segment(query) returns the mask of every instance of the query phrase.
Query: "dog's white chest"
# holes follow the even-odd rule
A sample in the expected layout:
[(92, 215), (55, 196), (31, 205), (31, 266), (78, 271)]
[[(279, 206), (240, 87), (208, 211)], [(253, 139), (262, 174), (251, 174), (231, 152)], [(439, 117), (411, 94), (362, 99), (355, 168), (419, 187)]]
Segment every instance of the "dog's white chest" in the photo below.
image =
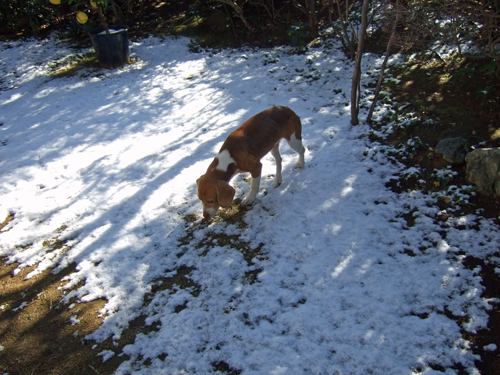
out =
[(226, 172), (228, 171), (228, 169), (229, 165), (233, 163), (236, 164), (235, 160), (232, 158), (228, 150), (223, 150), (223, 151), (219, 153), (216, 157), (218, 159), (218, 163), (216, 167), (216, 169)]

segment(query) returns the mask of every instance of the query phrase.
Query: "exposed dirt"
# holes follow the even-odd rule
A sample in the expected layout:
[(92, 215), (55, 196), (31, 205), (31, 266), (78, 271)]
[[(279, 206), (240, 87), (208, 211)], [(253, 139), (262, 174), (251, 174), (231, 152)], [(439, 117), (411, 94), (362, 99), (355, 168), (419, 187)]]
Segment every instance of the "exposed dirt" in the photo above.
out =
[[(102, 361), (92, 349), (93, 343), (82, 339), (99, 327), (102, 321), (98, 313), (106, 301), (95, 301), (84, 304), (78, 304), (71, 309), (61, 303), (63, 283), (61, 279), (73, 272), (74, 268), (68, 268), (55, 276), (48, 271), (24, 281), (25, 276), (37, 266), (25, 268), (14, 277), (12, 274), (17, 264), (6, 265), (3, 260), (0, 264), (0, 283), (2, 291), (0, 295), (0, 341), (4, 349), (0, 354), (0, 372), (11, 374), (95, 374), (90, 366), (102, 367)], [(73, 326), (70, 322), (71, 316), (77, 316), (81, 323)]]
[[(436, 169), (442, 169), (450, 165), (433, 150), (441, 139), (451, 136), (461, 136), (467, 138), (472, 147), (500, 147), (500, 112), (498, 108), (500, 97), (500, 77), (485, 74), (484, 63), (465, 59), (449, 63), (435, 58), (428, 58), (415, 62), (401, 71), (398, 77), (401, 81), (396, 85), (390, 85), (384, 89), (392, 93), (401, 106), (406, 105), (405, 110), (417, 112), (420, 120), (407, 128), (396, 131), (387, 141), (392, 145), (404, 144), (410, 139), (417, 137), (422, 141), (422, 146), (415, 148), (414, 153), (402, 161), (409, 167), (417, 167), (424, 173), (418, 178), (400, 179), (391, 183), (389, 187), (396, 191), (413, 190), (422, 190), (428, 192), (437, 192), (452, 184), (459, 186), (470, 185), (465, 176), (465, 165), (452, 165), (451, 169), (457, 174), (448, 181), (437, 181), (432, 172)], [(476, 365), (482, 375), (500, 374), (500, 303), (495, 303), (490, 311), (488, 328), (480, 331), (474, 335), (463, 331), (463, 337), (470, 341), (474, 353), (480, 356), (481, 360), (476, 361)], [(439, 219), (445, 221), (450, 217), (466, 214), (478, 214), (494, 220), (500, 226), (500, 199), (477, 194), (469, 199), (469, 204), (458, 203), (444, 199), (438, 202), (443, 214)], [(464, 266), (470, 269), (480, 268), (479, 276), (483, 279), (484, 292), (482, 296), (489, 299), (500, 298), (500, 276), (494, 271), (498, 264), (468, 256), (463, 261)], [(483, 348), (492, 343), (496, 344), (498, 350), (488, 351)], [(500, 256), (500, 244), (494, 256)], [(425, 122), (427, 118), (434, 119), (432, 123)]]

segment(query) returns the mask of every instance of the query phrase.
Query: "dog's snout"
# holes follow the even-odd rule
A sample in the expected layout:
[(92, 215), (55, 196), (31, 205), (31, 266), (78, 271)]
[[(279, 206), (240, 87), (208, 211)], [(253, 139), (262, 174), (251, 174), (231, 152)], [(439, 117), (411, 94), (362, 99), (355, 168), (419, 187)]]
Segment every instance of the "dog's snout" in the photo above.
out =
[(203, 215), (204, 219), (208, 220), (214, 217), (217, 213), (219, 207), (207, 207), (204, 203), (203, 206)]

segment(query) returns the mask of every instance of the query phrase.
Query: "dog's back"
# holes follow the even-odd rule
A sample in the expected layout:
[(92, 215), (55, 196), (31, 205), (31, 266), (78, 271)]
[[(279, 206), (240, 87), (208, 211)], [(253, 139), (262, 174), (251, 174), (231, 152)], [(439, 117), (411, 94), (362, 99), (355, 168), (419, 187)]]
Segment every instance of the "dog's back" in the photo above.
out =
[(238, 128), (228, 136), (220, 151), (227, 149), (231, 155), (236, 156), (240, 152), (248, 153), (260, 160), (265, 155), (283, 138), (290, 142), (293, 134), (295, 139), (301, 140), (301, 121), (294, 111), (287, 107), (279, 106), (274, 106), (252, 117), (246, 121)]

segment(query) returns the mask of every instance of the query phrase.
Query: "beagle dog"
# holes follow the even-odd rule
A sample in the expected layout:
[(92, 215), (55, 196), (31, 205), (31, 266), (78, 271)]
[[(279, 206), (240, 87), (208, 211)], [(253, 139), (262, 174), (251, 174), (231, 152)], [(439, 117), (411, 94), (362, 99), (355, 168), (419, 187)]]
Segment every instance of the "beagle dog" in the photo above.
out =
[(203, 205), (203, 215), (205, 219), (210, 219), (215, 215), (220, 207), (229, 207), (235, 195), (235, 189), (228, 184), (232, 177), (239, 172), (250, 172), (252, 179), (249, 195), (242, 200), (242, 206), (250, 205), (254, 201), (259, 189), (262, 165), (260, 161), (270, 150), (276, 162), (276, 174), (273, 186), (278, 187), (282, 180), (281, 172), (282, 168), (282, 161), (279, 150), (279, 144), (281, 139), (285, 138), (291, 148), (300, 156), (295, 168), (303, 168), (305, 164), (304, 157), (305, 150), (302, 143), (301, 132), (301, 120), (290, 108), (281, 106), (274, 106), (250, 118), (228, 136), (217, 155), (209, 166), (205, 174), (197, 180), (198, 196)]

